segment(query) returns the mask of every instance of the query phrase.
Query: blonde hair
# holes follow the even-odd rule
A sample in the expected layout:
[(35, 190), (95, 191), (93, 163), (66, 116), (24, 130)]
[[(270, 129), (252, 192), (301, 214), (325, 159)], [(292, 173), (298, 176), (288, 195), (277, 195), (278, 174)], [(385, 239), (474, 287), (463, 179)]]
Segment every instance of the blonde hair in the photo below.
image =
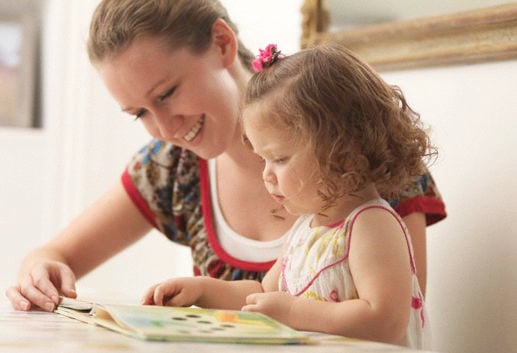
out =
[[(217, 19), (223, 19), (238, 36), (238, 30), (235, 24), (231, 21), (225, 7), (217, 0), (103, 0), (97, 7), (91, 20), (87, 48), (90, 61), (95, 64), (118, 54), (132, 43), (135, 38), (142, 36), (156, 36), (164, 39), (171, 49), (187, 47), (194, 53), (202, 53), (210, 46), (212, 26)], [(251, 71), (251, 62), (255, 56), (239, 41), (239, 48), (238, 55), (243, 65)]]
[(261, 114), (272, 119), (266, 123), (281, 124), (299, 138), (309, 142), (314, 148), (322, 178), (319, 192), (327, 202), (331, 203), (339, 197), (358, 191), (369, 182), (373, 182), (384, 197), (390, 197), (421, 175), (426, 167), (422, 159), (437, 153), (422, 126), (419, 115), (410, 108), (399, 88), (385, 83), (379, 75), (350, 51), (340, 45), (323, 45), (303, 50), (281, 60), (253, 76), (247, 87), (245, 105), (267, 100), (268, 114)]

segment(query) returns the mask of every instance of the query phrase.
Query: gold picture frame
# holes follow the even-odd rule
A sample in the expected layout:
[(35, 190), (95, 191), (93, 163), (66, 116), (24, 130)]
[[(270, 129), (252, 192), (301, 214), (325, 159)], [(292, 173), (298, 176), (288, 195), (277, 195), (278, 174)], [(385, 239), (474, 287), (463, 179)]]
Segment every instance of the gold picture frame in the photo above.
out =
[(35, 127), (37, 120), (35, 114), (35, 101), (37, 89), (37, 82), (38, 24), (39, 18), (35, 10), (39, 7), (26, 0), (18, 2), (8, 2), (0, 4), (0, 127)]
[(462, 12), (431, 17), (369, 25), (352, 29), (335, 32), (328, 32), (330, 14), (326, 7), (325, 0), (305, 0), (302, 7), (302, 31), (301, 48), (328, 42), (340, 43), (358, 54), (378, 70), (382, 71), (434, 66), (461, 64), (517, 58), (517, 3), (495, 6)]

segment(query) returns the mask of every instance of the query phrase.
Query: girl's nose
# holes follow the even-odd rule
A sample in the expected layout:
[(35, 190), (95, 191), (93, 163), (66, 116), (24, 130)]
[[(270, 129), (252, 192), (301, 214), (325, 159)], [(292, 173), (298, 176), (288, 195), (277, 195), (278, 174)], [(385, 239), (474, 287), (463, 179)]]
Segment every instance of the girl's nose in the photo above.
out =
[(265, 183), (272, 184), (276, 184), (276, 177), (275, 175), (267, 165), (267, 163), (263, 170), (262, 175), (263, 180)]

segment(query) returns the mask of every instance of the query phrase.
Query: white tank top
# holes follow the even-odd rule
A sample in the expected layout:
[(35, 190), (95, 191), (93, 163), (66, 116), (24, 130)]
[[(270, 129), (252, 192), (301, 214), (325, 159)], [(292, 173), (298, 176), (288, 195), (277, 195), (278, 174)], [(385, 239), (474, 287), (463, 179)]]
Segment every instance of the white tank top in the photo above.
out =
[(285, 234), (279, 238), (271, 241), (259, 241), (247, 238), (231, 229), (224, 217), (219, 206), (217, 185), (216, 164), (216, 159), (210, 159), (208, 163), (211, 199), (216, 234), (219, 242), (222, 247), (229, 255), (242, 261), (255, 262), (266, 262), (276, 260), (280, 253), (283, 244), (286, 238), (287, 234)]

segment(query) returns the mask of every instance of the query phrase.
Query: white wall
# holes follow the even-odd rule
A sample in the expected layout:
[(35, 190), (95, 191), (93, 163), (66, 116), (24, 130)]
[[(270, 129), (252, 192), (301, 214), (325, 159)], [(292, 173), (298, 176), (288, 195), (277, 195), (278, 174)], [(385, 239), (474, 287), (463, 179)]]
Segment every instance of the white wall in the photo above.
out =
[[(386, 80), (403, 88), (411, 104), (433, 128), (433, 137), (440, 150), (440, 156), (432, 171), (446, 202), (449, 215), (446, 220), (429, 228), (429, 268), (428, 303), (436, 350), (451, 353), (484, 352), (505, 353), (516, 350), (517, 340), (513, 333), (517, 331), (516, 278), (517, 211), (512, 205), (517, 193), (511, 179), (516, 173), (517, 152), (512, 134), (516, 131), (517, 106), (515, 96), (517, 77), (517, 61), (498, 63), (384, 73)], [(45, 22), (44, 64), (45, 84), (44, 130), (32, 131), (0, 128), (0, 225), (2, 232), (0, 251), (0, 291), (14, 282), (18, 264), (28, 249), (46, 240), (118, 178), (129, 157), (147, 138), (141, 126), (122, 114), (106, 92), (86, 58), (84, 45), (90, 14), (98, 0), (49, 0), (50, 7)], [(82, 280), (80, 286), (111, 291), (124, 291), (138, 297), (149, 284), (174, 275), (188, 275), (191, 271), (188, 250), (167, 244), (164, 238), (154, 233)], [(286, 54), (297, 50), (300, 36), (300, 7), (303, 0), (261, 1), (259, 6), (243, 0), (222, 0), (241, 29), (242, 40), (254, 51), (268, 43), (275, 41)]]
[(429, 260), (428, 303), (434, 335), (435, 349), (445, 352), (515, 352), (517, 325), (517, 218), (515, 177), (517, 173), (517, 145), (515, 137), (517, 130), (517, 60), (504, 62), (388, 73), (383, 75), (388, 82), (400, 85), (413, 108), (421, 113), (422, 119), (433, 127), (432, 137), (439, 150), (439, 158), (432, 170), (447, 205), (448, 219), (429, 228)]

